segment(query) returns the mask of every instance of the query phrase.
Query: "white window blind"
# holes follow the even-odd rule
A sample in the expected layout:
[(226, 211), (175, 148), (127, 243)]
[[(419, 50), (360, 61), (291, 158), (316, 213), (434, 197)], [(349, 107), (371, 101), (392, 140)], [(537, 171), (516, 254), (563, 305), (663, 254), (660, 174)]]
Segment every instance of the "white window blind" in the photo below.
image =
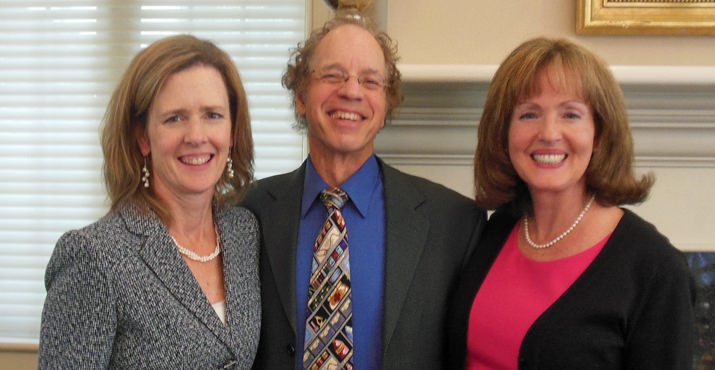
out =
[(108, 207), (101, 176), (101, 150), (99, 146), (99, 127), (109, 97), (130, 59), (142, 48), (159, 38), (178, 33), (188, 33), (211, 40), (230, 54), (239, 68), (248, 94), (256, 152), (256, 177), (260, 178), (296, 168), (304, 158), (302, 137), (290, 128), (293, 118), (289, 97), (279, 83), (291, 48), (305, 36), (306, 0), (251, 0), (197, 1), (65, 0), (1, 0), (0, 9), (0, 344), (36, 344), (39, 334), (41, 310), (45, 295), (44, 270), (55, 243), (63, 232), (89, 224), (103, 215)]

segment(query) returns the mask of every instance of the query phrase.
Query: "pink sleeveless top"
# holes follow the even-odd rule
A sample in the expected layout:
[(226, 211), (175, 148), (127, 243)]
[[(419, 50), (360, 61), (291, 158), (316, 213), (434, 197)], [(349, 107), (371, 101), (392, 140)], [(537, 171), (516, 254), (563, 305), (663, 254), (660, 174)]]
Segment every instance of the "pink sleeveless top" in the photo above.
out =
[(517, 369), (520, 346), (527, 331), (540, 315), (558, 299), (576, 280), (598, 255), (609, 238), (610, 234), (594, 246), (578, 254), (557, 260), (544, 262), (534, 261), (524, 256), (518, 248), (518, 233), (522, 222), (518, 222), (512, 231), (481, 286), (476, 296), (471, 309), (468, 329), (466, 369), (470, 370), (483, 369)]

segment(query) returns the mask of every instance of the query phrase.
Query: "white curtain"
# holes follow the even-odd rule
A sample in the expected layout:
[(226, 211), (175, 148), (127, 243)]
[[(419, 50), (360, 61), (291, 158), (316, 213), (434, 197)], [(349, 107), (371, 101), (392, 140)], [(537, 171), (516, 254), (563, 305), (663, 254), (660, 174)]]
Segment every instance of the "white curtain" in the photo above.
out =
[(89, 224), (107, 212), (107, 202), (101, 178), (100, 124), (109, 96), (131, 58), (142, 48), (159, 38), (178, 33), (188, 33), (211, 40), (232, 55), (241, 73), (248, 94), (256, 152), (256, 178), (293, 170), (303, 159), (303, 137), (290, 128), (293, 119), (289, 96), (280, 85), (280, 77), (285, 67), (289, 51), (305, 36), (306, 0), (174, 0), (133, 1), (124, 0), (0, 0), (0, 344), (37, 344), (44, 295), (44, 270), (55, 243), (63, 232)]

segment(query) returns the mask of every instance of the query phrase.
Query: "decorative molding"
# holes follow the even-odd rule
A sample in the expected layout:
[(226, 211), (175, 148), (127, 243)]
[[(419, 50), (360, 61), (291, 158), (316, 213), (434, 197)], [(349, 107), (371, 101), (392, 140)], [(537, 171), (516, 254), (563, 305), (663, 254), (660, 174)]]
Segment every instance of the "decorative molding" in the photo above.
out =
[[(685, 251), (713, 251), (715, 236), (712, 230), (702, 227), (702, 222), (713, 207), (713, 195), (710, 184), (715, 177), (715, 68), (705, 67), (612, 67), (624, 91), (635, 144), (635, 163), (639, 171), (655, 173), (658, 179), (651, 199), (642, 207), (637, 207), (637, 213), (652, 222), (669, 237), (673, 244)], [(476, 145), (477, 129), (489, 82), (497, 66), (406, 66), (401, 66), (405, 99), (395, 119), (376, 137), (376, 152), (386, 161), (405, 170), (451, 187), (468, 196), (472, 196), (472, 177), (473, 155)]]
[(715, 83), (715, 67), (707, 66), (612, 66), (611, 69), (615, 77), (621, 84), (628, 85), (674, 85), (697, 86), (708, 86), (712, 87)]
[(401, 64), (397, 66), (402, 75), (403, 82), (432, 83), (474, 83), (489, 82), (499, 66), (496, 65), (479, 65), (457, 64), (442, 64), (438, 65), (430, 64)]
[(423, 154), (425, 155), (415, 154), (380, 153), (380, 157), (392, 165), (398, 166), (447, 166), (472, 167), (473, 161), (473, 155), (435, 155)]
[(636, 167), (645, 169), (650, 168), (715, 168), (715, 159), (711, 158), (690, 157), (658, 156), (637, 156), (635, 162)]
[[(431, 166), (443, 164), (471, 167), (476, 141), (477, 126), (490, 79), (497, 66), (466, 66), (402, 65), (401, 69), (404, 77), (403, 89), (405, 100), (395, 117), (376, 139), (377, 152), (389, 162), (398, 165), (418, 165)], [(636, 164), (640, 167), (715, 168), (715, 67), (613, 67), (617, 79), (621, 81), (628, 107), (635, 145)]]
[[(710, 86), (715, 85), (715, 67), (707, 66), (612, 66), (611, 70), (618, 81), (623, 84), (668, 85), (701, 85)], [(401, 64), (397, 66), (402, 74), (403, 82), (428, 83), (488, 83), (498, 68), (498, 65), (447, 64)]]

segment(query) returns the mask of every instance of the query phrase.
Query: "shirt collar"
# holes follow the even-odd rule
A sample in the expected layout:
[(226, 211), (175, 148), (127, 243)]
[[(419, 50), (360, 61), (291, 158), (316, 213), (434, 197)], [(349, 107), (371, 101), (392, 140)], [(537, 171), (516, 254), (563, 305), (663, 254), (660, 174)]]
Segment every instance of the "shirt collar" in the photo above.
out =
[[(351, 201), (362, 217), (366, 217), (368, 213), (372, 197), (380, 180), (380, 170), (378, 162), (373, 154), (358, 170), (358, 171), (342, 184), (341, 183), (340, 188), (347, 193)], [(317, 198), (320, 192), (329, 187), (316, 171), (309, 156), (306, 166), (306, 173), (304, 181), (304, 189), (301, 210), (301, 215), (305, 216)]]

